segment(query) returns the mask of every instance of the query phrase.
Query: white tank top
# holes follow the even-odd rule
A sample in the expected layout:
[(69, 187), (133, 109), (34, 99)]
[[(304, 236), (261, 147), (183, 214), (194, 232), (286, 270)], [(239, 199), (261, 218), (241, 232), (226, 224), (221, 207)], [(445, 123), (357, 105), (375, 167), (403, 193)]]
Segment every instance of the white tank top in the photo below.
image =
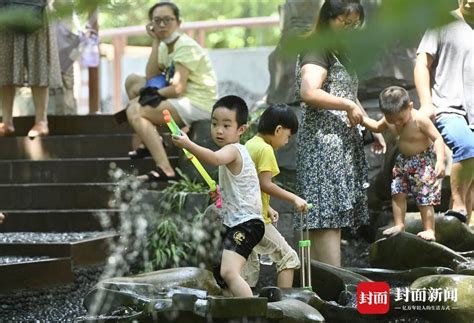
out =
[(242, 168), (240, 173), (236, 175), (232, 174), (230, 170), (224, 165), (219, 166), (219, 181), (222, 198), (222, 208), (221, 213), (223, 217), (223, 223), (229, 227), (233, 227), (241, 223), (254, 219), (258, 219), (263, 221), (262, 212), (261, 196), (258, 176), (253, 162), (245, 146), (235, 142), (235, 144), (230, 144), (239, 150), (242, 160)]

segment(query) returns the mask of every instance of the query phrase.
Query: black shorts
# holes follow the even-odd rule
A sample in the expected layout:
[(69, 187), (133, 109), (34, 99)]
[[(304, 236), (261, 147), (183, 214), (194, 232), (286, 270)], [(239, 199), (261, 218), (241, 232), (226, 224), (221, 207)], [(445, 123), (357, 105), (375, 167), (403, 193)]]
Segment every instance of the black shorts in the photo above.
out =
[[(262, 239), (265, 232), (265, 225), (262, 220), (252, 219), (231, 228), (224, 225), (225, 229), (222, 235), (222, 249), (233, 251), (237, 253), (246, 259), (247, 259), (253, 249), (260, 241)], [(214, 276), (218, 284), (223, 288), (227, 288), (227, 286), (220, 274), (222, 255), (221, 251), (219, 261), (214, 267)]]

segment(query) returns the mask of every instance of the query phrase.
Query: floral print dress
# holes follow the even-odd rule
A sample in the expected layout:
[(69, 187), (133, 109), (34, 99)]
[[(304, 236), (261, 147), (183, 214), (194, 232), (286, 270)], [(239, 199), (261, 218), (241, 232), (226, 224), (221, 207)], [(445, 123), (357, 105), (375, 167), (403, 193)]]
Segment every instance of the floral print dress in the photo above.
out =
[[(321, 109), (310, 106), (301, 101), (302, 115), (297, 140), (297, 158), (296, 162), (297, 178), (297, 194), (314, 205), (308, 212), (309, 229), (328, 228), (340, 228), (347, 227), (356, 228), (363, 224), (367, 224), (369, 220), (366, 189), (368, 181), (368, 165), (360, 133), (359, 127), (348, 127), (349, 121), (345, 111)], [(349, 72), (335, 55), (335, 61), (328, 69), (327, 76), (322, 86), (323, 90), (333, 95), (346, 98), (355, 102), (357, 97), (358, 80), (356, 75)], [(296, 75), (298, 100), (301, 84), (301, 64), (298, 59)], [(299, 217), (295, 217), (295, 227), (299, 228)]]

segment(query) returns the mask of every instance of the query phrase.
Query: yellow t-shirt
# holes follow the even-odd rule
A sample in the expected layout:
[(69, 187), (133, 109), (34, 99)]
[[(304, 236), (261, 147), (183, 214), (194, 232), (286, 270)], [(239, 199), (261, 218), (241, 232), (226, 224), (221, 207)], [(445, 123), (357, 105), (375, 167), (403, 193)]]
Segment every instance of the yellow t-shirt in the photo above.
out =
[[(271, 145), (267, 144), (264, 139), (256, 135), (254, 137), (247, 141), (245, 145), (255, 165), (258, 175), (262, 172), (268, 171), (272, 172), (272, 178), (280, 173), (277, 161), (275, 155), (274, 151)], [(269, 195), (261, 191), (262, 206), (263, 216), (266, 224), (271, 223), (271, 219), (268, 215), (268, 209), (270, 201), (270, 195)]]
[(182, 34), (175, 43), (173, 52), (168, 53), (168, 47), (161, 41), (158, 56), (158, 62), (159, 66), (170, 67), (172, 63), (177, 64), (181, 64), (189, 70), (189, 74), (186, 88), (183, 96), (188, 98), (194, 106), (205, 111), (211, 112), (214, 104), (217, 98), (217, 83), (216, 76), (208, 55), (200, 45), (186, 34)]

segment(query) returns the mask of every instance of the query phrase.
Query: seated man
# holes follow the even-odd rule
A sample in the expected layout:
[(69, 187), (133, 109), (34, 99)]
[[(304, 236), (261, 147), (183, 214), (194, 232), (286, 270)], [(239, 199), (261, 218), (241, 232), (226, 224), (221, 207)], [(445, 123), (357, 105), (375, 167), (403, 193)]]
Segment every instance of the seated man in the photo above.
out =
[[(180, 25), (179, 9), (171, 2), (160, 2), (151, 7), (149, 11), (150, 23), (146, 26), (148, 34), (153, 40), (152, 50), (146, 66), (146, 77), (132, 75), (127, 78), (126, 84), (127, 94), (131, 99), (127, 107), (126, 112), (128, 121), (139, 137), (150, 152), (156, 164), (156, 168), (141, 178), (150, 181), (160, 181), (175, 178), (176, 174), (169, 161), (156, 126), (164, 123), (162, 111), (168, 109), (178, 126), (186, 126), (190, 127), (192, 122), (205, 119), (210, 119), (211, 109), (216, 97), (217, 84), (215, 74), (208, 56), (202, 48), (190, 37), (177, 31)], [(149, 88), (145, 91), (143, 89), (148, 80), (162, 74), (166, 75), (169, 85), (155, 90), (156, 94), (150, 93)]]

